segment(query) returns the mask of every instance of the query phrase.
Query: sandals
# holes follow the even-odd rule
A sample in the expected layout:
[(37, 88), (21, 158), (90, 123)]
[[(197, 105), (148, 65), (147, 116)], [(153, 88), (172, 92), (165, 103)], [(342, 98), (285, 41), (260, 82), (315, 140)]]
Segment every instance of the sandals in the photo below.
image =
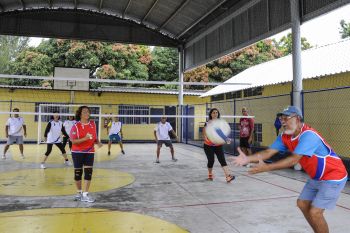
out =
[(226, 178), (226, 182), (229, 183), (236, 178), (234, 177), (236, 176), (230, 175), (228, 175)]

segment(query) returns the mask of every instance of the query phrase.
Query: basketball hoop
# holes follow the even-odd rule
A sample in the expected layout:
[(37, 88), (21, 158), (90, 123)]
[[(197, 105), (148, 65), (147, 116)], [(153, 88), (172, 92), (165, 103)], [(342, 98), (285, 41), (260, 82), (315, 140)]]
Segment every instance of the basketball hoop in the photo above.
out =
[(76, 86), (76, 81), (74, 80), (67, 80), (67, 86), (70, 87), (70, 90), (74, 89), (72, 88)]

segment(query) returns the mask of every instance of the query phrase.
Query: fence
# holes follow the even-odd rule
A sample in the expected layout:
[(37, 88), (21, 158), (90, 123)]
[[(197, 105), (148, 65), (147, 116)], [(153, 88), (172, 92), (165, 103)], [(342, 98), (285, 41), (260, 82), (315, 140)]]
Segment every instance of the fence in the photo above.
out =
[[(306, 91), (302, 93), (302, 108), (304, 115), (304, 119), (306, 123), (317, 130), (326, 140), (338, 154), (344, 157), (349, 157), (349, 151), (350, 139), (348, 136), (350, 132), (350, 124), (347, 122), (350, 117), (350, 87), (340, 87), (340, 88)], [(207, 114), (211, 108), (218, 108), (222, 114), (229, 115), (241, 115), (241, 110), (243, 106), (247, 107), (250, 115), (255, 116), (255, 137), (253, 148), (267, 147), (276, 139), (276, 132), (274, 124), (276, 113), (280, 112), (283, 108), (291, 104), (291, 94), (284, 95), (259, 97), (243, 99), (235, 99), (228, 101), (221, 101), (198, 105), (185, 106), (195, 112), (197, 107)], [(197, 137), (193, 137), (193, 133), (189, 133), (190, 130), (201, 134), (205, 119), (199, 124), (193, 124), (194, 128), (190, 129), (191, 124), (186, 125), (187, 133), (184, 131), (184, 141), (189, 144), (199, 146), (203, 146), (203, 141), (201, 136)], [(239, 144), (239, 131), (238, 129), (239, 119), (233, 119), (228, 121), (232, 129), (230, 137), (234, 139), (232, 145), (225, 145), (225, 152), (230, 153), (236, 153), (235, 149)]]

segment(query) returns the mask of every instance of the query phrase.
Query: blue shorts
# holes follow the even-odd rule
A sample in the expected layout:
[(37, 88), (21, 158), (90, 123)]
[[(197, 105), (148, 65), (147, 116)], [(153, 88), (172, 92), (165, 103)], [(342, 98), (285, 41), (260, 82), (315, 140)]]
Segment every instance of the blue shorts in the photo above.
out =
[(111, 134), (113, 135), (109, 135), (109, 140), (112, 141), (120, 142), (122, 139), (119, 135), (120, 134)]
[(307, 200), (312, 201), (312, 206), (322, 209), (334, 209), (337, 201), (346, 183), (347, 179), (339, 182), (329, 181), (321, 181), (309, 179), (305, 185), (298, 199), (303, 200)]

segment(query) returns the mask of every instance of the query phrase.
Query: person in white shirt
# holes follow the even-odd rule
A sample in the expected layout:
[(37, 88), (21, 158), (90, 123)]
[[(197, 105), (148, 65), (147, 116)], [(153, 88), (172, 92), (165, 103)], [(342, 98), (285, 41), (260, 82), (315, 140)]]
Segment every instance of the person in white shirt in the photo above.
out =
[(49, 121), (44, 134), (45, 140), (47, 144), (47, 150), (45, 154), (44, 158), (40, 165), (40, 168), (44, 169), (46, 168), (45, 163), (52, 150), (53, 144), (54, 144), (59, 148), (62, 153), (62, 155), (64, 158), (64, 163), (66, 166), (70, 166), (71, 164), (68, 159), (66, 153), (65, 148), (64, 148), (62, 143), (61, 142), (61, 137), (62, 133), (65, 137), (69, 137), (68, 136), (63, 125), (62, 121), (59, 121), (60, 117), (58, 114), (58, 112), (54, 112), (53, 119)]
[(108, 149), (108, 155), (112, 154), (110, 152), (111, 146), (113, 141), (116, 141), (119, 145), (121, 149), (122, 154), (126, 154), (125, 153), (123, 149), (123, 145), (122, 141), (123, 135), (122, 128), (122, 124), (118, 119), (118, 117), (114, 117), (113, 120), (108, 123), (107, 130), (107, 135), (109, 136)]
[(63, 141), (63, 148), (67, 147), (66, 146), (67, 142), (69, 143), (69, 147), (71, 151), (72, 147), (72, 143), (69, 137), (70, 133), (70, 132), (72, 128), (76, 122), (76, 119), (75, 121), (74, 116), (69, 116), (67, 120), (64, 121), (63, 125), (68, 136), (65, 136), (64, 134)]
[[(24, 160), (23, 147), (23, 135), (24, 135), (25, 138), (27, 134), (26, 131), (26, 126), (22, 117), (19, 117), (19, 114), (14, 114), (14, 116), (9, 118), (7, 121), (5, 129), (5, 134), (8, 139), (6, 144), (4, 148), (4, 152), (2, 158), (2, 159), (6, 159), (6, 153), (11, 145), (15, 143), (19, 145), (19, 147), (21, 154), (21, 155)], [(13, 112), (19, 112), (19, 108), (15, 108), (14, 107)], [(23, 134), (22, 130), (23, 128), (24, 133), (25, 134)]]
[(175, 132), (169, 122), (167, 122), (167, 118), (165, 117), (161, 117), (161, 120), (154, 129), (154, 132), (155, 140), (157, 143), (157, 156), (156, 163), (160, 163), (159, 158), (160, 154), (160, 150), (163, 144), (170, 148), (171, 153), (172, 157), (172, 161), (176, 162), (177, 160), (174, 155), (174, 149), (172, 144), (171, 139), (169, 135), (169, 131), (178, 141), (178, 139)]

